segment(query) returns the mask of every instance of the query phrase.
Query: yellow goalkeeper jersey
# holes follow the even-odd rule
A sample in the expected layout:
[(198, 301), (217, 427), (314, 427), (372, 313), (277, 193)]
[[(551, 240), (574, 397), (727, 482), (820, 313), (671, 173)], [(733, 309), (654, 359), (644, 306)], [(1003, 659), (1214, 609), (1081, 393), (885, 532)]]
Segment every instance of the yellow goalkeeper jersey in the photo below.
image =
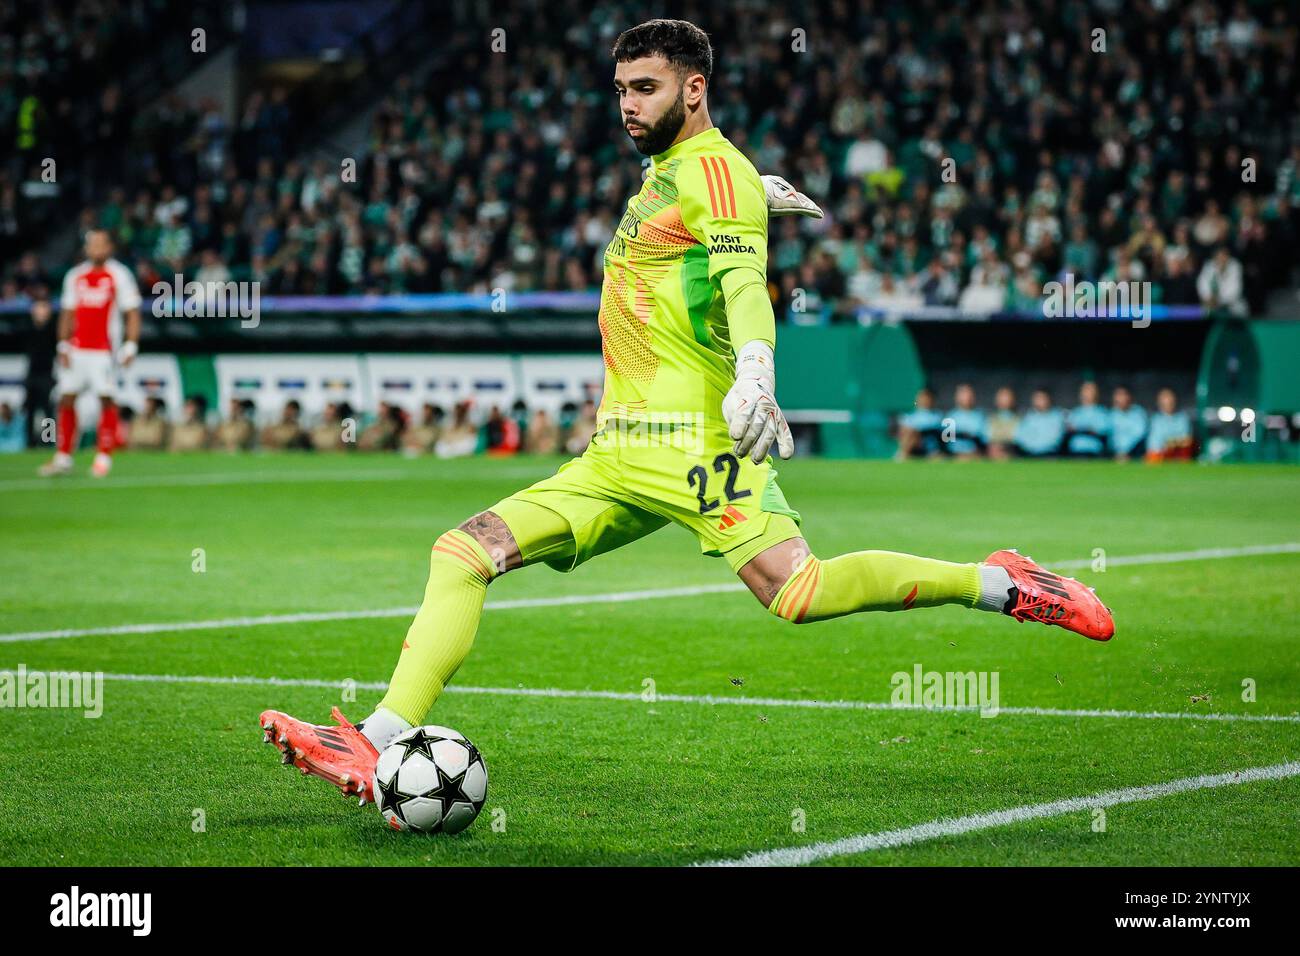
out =
[(602, 427), (611, 419), (646, 421), (701, 420), (708, 430), (724, 427), (721, 402), (734, 380), (734, 357), (718, 276), (728, 269), (748, 265), (766, 277), (768, 212), (762, 181), (750, 161), (713, 126), (658, 155), (638, 194), (628, 201), (626, 212), (604, 254), (604, 276), (598, 320), (607, 375), (597, 423)]

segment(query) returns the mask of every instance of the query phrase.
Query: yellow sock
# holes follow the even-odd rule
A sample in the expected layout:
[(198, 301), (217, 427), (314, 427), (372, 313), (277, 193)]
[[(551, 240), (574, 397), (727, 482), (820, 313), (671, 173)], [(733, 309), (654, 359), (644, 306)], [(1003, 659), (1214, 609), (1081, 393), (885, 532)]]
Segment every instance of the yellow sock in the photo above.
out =
[(423, 602), (408, 630), (401, 654), (388, 691), (380, 706), (388, 709), (413, 725), (422, 724), (428, 711), (470, 651), (479, 623), (488, 584), (497, 573), (492, 560), (476, 539), (461, 530), (451, 530), (439, 537), (431, 553), (430, 572)]
[(811, 556), (805, 559), (783, 586), (769, 607), (773, 614), (797, 623), (823, 620), (861, 611), (874, 610), (892, 611), (954, 603), (976, 606), (980, 596), (979, 565), (961, 564), (885, 551), (860, 551), (821, 561)]

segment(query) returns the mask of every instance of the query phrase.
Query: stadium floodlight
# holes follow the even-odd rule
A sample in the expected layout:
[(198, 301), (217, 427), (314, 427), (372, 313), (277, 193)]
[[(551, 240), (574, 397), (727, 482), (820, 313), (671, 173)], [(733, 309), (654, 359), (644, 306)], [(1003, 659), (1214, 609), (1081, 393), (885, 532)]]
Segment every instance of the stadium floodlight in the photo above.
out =
[(1226, 423), (1232, 422), (1236, 417), (1236, 410), (1229, 406), (1221, 406), (1218, 410), (1218, 417), (1221, 422)]

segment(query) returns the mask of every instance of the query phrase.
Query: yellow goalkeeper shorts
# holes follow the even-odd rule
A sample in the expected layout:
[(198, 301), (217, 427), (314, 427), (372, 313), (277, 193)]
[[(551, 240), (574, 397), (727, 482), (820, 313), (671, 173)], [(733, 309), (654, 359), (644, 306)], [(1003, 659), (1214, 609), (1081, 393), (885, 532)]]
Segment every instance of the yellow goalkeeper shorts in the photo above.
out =
[[(617, 421), (596, 434), (584, 454), (563, 464), (556, 474), (502, 500), (490, 509), (509, 526), (526, 564), (541, 560), (560, 571), (569, 571), (594, 556), (626, 545), (673, 522), (694, 533), (704, 555), (725, 557), (734, 571), (771, 546), (799, 536), (800, 515), (789, 507), (778, 485), (770, 457), (761, 464), (732, 454), (732, 442), (725, 431), (648, 429)], [(557, 535), (554, 515), (568, 525), (568, 535)]]

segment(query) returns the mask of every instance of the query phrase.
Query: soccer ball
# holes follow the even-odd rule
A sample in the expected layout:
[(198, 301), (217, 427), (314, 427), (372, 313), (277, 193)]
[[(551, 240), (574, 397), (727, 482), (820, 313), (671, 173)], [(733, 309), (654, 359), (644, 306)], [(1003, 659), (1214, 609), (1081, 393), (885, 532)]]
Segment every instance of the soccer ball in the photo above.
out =
[(458, 732), (442, 726), (431, 725), (412, 728), (394, 739), (379, 756), (374, 773), (374, 797), (388, 826), (401, 831), (456, 833), (469, 826), (482, 809), (486, 796), (488, 777), (485, 762), (476, 748)]

